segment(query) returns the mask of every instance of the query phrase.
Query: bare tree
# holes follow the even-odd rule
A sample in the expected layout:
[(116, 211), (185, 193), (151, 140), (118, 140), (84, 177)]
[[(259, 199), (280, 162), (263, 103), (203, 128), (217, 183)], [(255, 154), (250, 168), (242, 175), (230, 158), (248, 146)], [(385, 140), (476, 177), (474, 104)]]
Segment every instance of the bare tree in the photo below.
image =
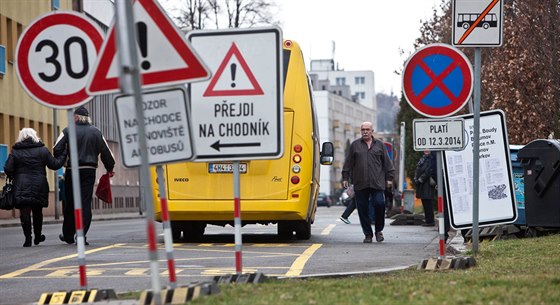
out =
[[(503, 46), (494, 48), (482, 48), (481, 95), (481, 110), (502, 109), (506, 114), (509, 142), (513, 144), (526, 144), (534, 139), (551, 137), (560, 138), (560, 28), (558, 22), (560, 15), (560, 0), (504, 0), (504, 19)], [(435, 11), (431, 19), (424, 22), (420, 30), (421, 34), (414, 44), (417, 48), (436, 42), (451, 44), (451, 8), (450, 1), (441, 0), (440, 12)], [(401, 110), (396, 120), (405, 121), (409, 127), (414, 117), (418, 116), (410, 106), (401, 101)], [(460, 48), (473, 63), (473, 48)], [(407, 162), (407, 173), (413, 170), (414, 162)], [(412, 143), (408, 141), (407, 149), (412, 150)], [(461, 113), (466, 113), (469, 109), (463, 109)]]
[[(557, 22), (560, 15), (560, 0), (505, 0), (504, 5), (504, 19), (503, 46), (494, 48), (482, 48), (481, 95), (481, 110), (502, 109), (506, 114), (509, 142), (515, 144), (525, 144), (537, 138), (560, 137), (560, 27)], [(431, 20), (424, 22), (421, 28), (421, 36), (416, 41), (416, 47), (436, 42), (451, 43), (451, 5), (442, 1), (442, 12), (433, 16)], [(473, 48), (460, 48), (473, 62)]]
[(176, 20), (181, 27), (187, 30), (200, 29), (205, 28), (205, 23), (210, 15), (212, 7), (209, 2), (213, 1), (197, 0), (182, 0), (182, 5), (179, 9), (179, 14), (176, 18)]
[(261, 25), (275, 25), (279, 23), (274, 17), (273, 12), (276, 8), (276, 3), (272, 0), (181, 0), (181, 7), (176, 18), (175, 18), (180, 27), (187, 30), (208, 28), (211, 26), (217, 29), (224, 27), (230, 28), (251, 27)]

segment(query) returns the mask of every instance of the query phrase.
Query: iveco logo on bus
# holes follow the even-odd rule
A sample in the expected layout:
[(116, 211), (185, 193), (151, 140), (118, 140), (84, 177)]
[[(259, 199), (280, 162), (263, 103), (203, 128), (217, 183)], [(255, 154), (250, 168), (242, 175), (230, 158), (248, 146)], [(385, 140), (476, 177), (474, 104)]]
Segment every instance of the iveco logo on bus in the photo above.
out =
[(175, 179), (174, 177), (174, 182), (188, 182), (190, 181), (189, 178), (176, 177)]

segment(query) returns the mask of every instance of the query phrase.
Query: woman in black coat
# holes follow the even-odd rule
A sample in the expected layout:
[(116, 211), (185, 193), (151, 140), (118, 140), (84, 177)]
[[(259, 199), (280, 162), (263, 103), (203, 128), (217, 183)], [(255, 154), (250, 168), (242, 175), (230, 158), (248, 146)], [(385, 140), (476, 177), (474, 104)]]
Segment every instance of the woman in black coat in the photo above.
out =
[(8, 178), (13, 180), (13, 187), (15, 202), (15, 208), (20, 209), (20, 220), (25, 237), (24, 247), (31, 247), (32, 231), (31, 212), (33, 215), (33, 231), (35, 235), (34, 244), (37, 245), (47, 239), (42, 233), (42, 228), (43, 218), (42, 209), (48, 206), (48, 201), (49, 187), (47, 179), (45, 166), (53, 170), (61, 168), (64, 163), (67, 155), (63, 154), (59, 159), (55, 159), (39, 138), (36, 131), (31, 128), (23, 128), (19, 133), (16, 143), (12, 146), (12, 150), (4, 166), (4, 170)]
[(414, 184), (416, 192), (416, 198), (421, 199), (425, 216), (425, 222), (422, 226), (435, 226), (434, 209), (434, 203), (437, 196), (436, 186), (436, 182), (433, 178), (434, 175), (433, 170), (433, 159), (430, 151), (424, 151), (423, 155), (418, 162), (416, 167), (414, 179)]

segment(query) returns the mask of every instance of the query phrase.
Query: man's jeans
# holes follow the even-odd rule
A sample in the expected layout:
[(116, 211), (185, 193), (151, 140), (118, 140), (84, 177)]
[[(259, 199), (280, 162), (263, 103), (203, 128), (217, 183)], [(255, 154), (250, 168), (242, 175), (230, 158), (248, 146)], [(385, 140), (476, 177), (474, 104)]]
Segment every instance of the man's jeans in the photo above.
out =
[(375, 190), (371, 188), (364, 189), (355, 191), (355, 197), (357, 205), (360, 222), (364, 235), (373, 237), (373, 233), (371, 225), (371, 210), (373, 209), (375, 221), (375, 233), (382, 232), (384, 228), (385, 216), (385, 199), (383, 190)]

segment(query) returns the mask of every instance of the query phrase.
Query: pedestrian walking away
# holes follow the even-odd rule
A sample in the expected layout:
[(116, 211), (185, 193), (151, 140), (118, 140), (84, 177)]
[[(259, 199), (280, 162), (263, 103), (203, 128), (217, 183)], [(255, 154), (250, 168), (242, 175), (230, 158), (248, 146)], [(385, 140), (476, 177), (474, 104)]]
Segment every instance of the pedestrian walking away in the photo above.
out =
[[(89, 115), (89, 111), (83, 106), (81, 106), (74, 111), (74, 120), (76, 125), (76, 129), (78, 160), (82, 209), (83, 225), (85, 244), (89, 245), (86, 236), (89, 230), (92, 218), (92, 210), (91, 206), (94, 186), (96, 179), (96, 170), (98, 166), (98, 160), (101, 159), (106, 171), (112, 175), (115, 163), (114, 157), (107, 143), (100, 130), (92, 124)], [(60, 240), (69, 244), (75, 243), (76, 230), (75, 225), (73, 187), (72, 183), (71, 158), (76, 157), (68, 154), (64, 176), (65, 186), (64, 184), (66, 204), (63, 209), (64, 220), (63, 221), (62, 232), (59, 236)], [(57, 156), (69, 151), (69, 141), (68, 128), (65, 128), (59, 136), (53, 150), (56, 157)]]
[(352, 142), (347, 153), (342, 171), (342, 184), (344, 188), (348, 188), (350, 179), (353, 183), (357, 208), (361, 226), (365, 237), (363, 243), (372, 243), (373, 232), (371, 225), (370, 214), (370, 210), (373, 209), (375, 220), (375, 237), (377, 242), (384, 241), (383, 231), (385, 223), (385, 202), (384, 193), (387, 188), (392, 188), (395, 171), (393, 164), (389, 157), (384, 144), (381, 140), (374, 138), (373, 133), (373, 126), (371, 122), (363, 122), (361, 125), (361, 131), (362, 137)]
[(20, 130), (19, 135), (4, 166), (4, 170), (8, 179), (13, 180), (13, 187), (15, 202), (14, 207), (20, 211), (20, 220), (25, 238), (24, 247), (30, 247), (32, 240), (32, 231), (35, 236), (33, 243), (37, 246), (47, 238), (42, 233), (43, 218), (42, 209), (48, 206), (49, 187), (46, 172), (45, 166), (53, 170), (61, 168), (65, 161), (66, 155), (65, 149), (56, 159), (51, 153), (38, 136), (36, 131), (31, 128), (24, 128)]
[(416, 193), (416, 198), (422, 199), (421, 200), (424, 211), (425, 222), (421, 225), (426, 226), (435, 226), (434, 209), (434, 205), (437, 195), (436, 180), (434, 178), (433, 166), (434, 158), (432, 158), (430, 151), (426, 150), (423, 153), (416, 166), (414, 178), (414, 185)]
[[(350, 198), (348, 205), (345, 209), (340, 217), (340, 219), (343, 223), (347, 224), (351, 224), (350, 220), (348, 219), (353, 212), (356, 208), (356, 200), (353, 185), (350, 185), (346, 190), (346, 192)], [(374, 210), (375, 209), (370, 209), (369, 216), (370, 221), (373, 225), (375, 223)], [(370, 201), (370, 205), (372, 204)]]

